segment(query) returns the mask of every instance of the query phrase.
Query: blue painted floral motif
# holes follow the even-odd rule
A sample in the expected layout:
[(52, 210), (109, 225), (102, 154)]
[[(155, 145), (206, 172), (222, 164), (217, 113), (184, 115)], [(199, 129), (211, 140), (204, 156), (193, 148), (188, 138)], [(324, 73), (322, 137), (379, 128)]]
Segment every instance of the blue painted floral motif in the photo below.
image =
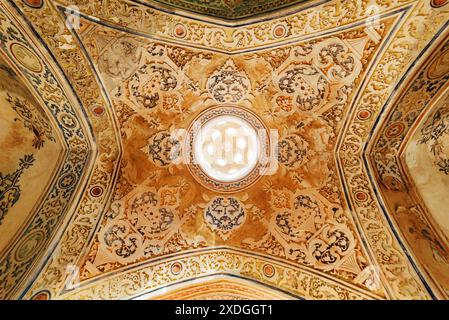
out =
[(8, 211), (19, 199), (21, 190), (19, 184), (20, 177), (26, 168), (27, 169), (32, 165), (35, 160), (33, 154), (29, 155), (25, 155), (20, 161), (19, 164), (19, 168), (14, 171), (13, 173), (4, 175), (0, 171), (0, 226), (3, 219), (6, 215)]

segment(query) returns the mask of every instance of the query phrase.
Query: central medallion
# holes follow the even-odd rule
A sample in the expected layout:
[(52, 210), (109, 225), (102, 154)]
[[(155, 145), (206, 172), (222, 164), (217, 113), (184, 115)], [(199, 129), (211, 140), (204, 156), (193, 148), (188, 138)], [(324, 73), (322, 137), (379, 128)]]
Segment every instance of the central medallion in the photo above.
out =
[(250, 110), (232, 106), (221, 106), (208, 109), (197, 116), (193, 121), (188, 130), (185, 150), (189, 169), (197, 181), (207, 188), (224, 192), (236, 192), (248, 187), (258, 180), (263, 173), (268, 161), (270, 153), (270, 144), (268, 132), (261, 119)]
[(253, 170), (258, 160), (260, 144), (257, 132), (247, 121), (239, 117), (232, 115), (222, 115), (216, 117), (205, 123), (194, 138), (193, 151), (196, 161), (203, 171), (204, 171), (212, 178), (218, 181), (227, 182), (235, 181), (244, 177)]

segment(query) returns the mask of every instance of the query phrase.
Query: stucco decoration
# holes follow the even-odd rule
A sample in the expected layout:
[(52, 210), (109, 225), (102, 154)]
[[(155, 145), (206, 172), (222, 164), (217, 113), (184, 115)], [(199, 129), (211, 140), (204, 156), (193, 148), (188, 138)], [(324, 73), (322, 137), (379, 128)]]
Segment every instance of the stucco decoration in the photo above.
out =
[[(240, 281), (275, 287), (292, 298), (321, 299), (426, 299), (447, 297), (447, 279), (437, 268), (446, 268), (445, 247), (437, 224), (419, 224), (419, 232), (407, 235), (403, 226), (418, 226), (419, 217), (432, 217), (432, 207), (420, 208), (416, 199), (425, 195), (410, 183), (400, 155), (424, 106), (436, 101), (447, 81), (444, 55), (449, 7), (441, 1), (313, 1), (295, 6), (296, 12), (287, 10), (242, 24), (184, 12), (172, 14), (154, 2), (60, 0), (30, 1), (8, 0), (0, 4), (1, 51), (8, 57), (7, 63), (18, 70), (43, 111), (31, 117), (17, 111), (28, 104), (9, 89), (4, 92), (17, 126), (29, 137), (27, 145), (0, 177), (20, 176), (20, 185), (27, 181), (27, 174), (38, 167), (39, 159), (20, 166), (25, 155), (36, 154), (60, 143), (64, 150), (59, 171), (54, 169), (42, 195), (42, 205), (30, 214), (30, 221), (2, 253), (0, 294), (6, 298), (111, 299), (138, 298), (167, 287), (167, 297), (181, 297), (175, 287), (218, 274), (232, 275)], [(242, 188), (231, 188), (224, 192), (200, 182), (185, 161), (186, 145), (183, 135), (202, 112), (222, 107), (253, 112), (270, 136), (270, 145), (276, 152), (275, 165)], [(443, 124), (444, 108), (426, 118), (420, 145), (429, 149), (433, 160), (427, 164), (440, 169), (446, 147), (430, 123)], [(228, 282), (204, 284), (203, 291), (212, 290), (210, 295), (191, 292), (191, 297), (238, 297), (229, 289), (242, 284)], [(236, 19), (263, 12), (239, 10), (249, 4), (225, 2)], [(8, 210), (2, 223), (26, 200), (27, 190), (20, 188), (20, 196)], [(39, 255), (52, 239), (55, 245), (44, 258)], [(264, 289), (248, 285), (248, 296)], [(416, 190), (415, 198), (406, 198), (407, 190)]]

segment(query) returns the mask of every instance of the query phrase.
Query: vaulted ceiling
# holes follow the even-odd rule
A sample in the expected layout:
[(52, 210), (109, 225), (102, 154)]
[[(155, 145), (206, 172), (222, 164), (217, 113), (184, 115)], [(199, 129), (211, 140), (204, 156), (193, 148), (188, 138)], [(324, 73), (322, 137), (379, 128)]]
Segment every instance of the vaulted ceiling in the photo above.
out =
[[(336, 1), (240, 1), (10, 0), (0, 3), (0, 147), (0, 297), (31, 299), (228, 298), (307, 299), (445, 299), (449, 298), (449, 219), (446, 213), (449, 188), (449, 0)], [(233, 114), (253, 122), (269, 135), (267, 145), (272, 152), (269, 170), (252, 173), (232, 184), (219, 184), (189, 162), (172, 160), (189, 156), (189, 139), (174, 133), (189, 132), (194, 121), (207, 118), (211, 114)]]

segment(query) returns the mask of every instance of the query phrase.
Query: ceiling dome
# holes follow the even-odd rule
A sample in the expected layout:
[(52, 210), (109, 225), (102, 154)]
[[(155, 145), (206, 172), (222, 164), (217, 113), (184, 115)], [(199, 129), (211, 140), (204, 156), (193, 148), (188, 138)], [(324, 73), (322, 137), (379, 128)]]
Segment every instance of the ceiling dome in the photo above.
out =
[(449, 220), (447, 216), (449, 181), (449, 0), (368, 1), (331, 1), (125, 0), (0, 0), (0, 267), (0, 298), (47, 299), (231, 298), (273, 297), (315, 299), (449, 299)]

